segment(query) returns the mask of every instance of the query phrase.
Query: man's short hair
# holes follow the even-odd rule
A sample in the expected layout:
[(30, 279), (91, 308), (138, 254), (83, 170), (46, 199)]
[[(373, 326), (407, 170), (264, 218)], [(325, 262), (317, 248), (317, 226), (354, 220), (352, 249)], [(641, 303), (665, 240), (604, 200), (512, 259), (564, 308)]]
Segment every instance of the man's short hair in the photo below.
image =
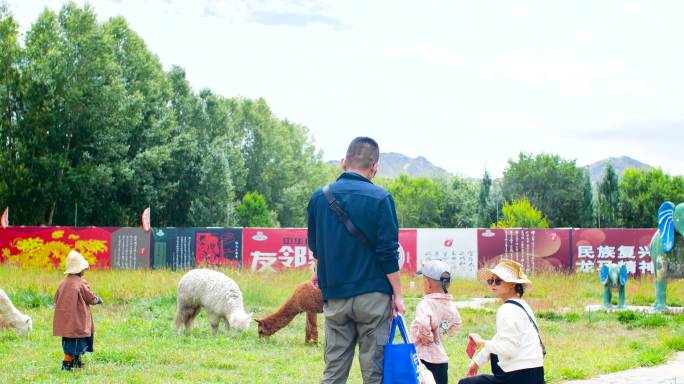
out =
[(348, 167), (364, 170), (370, 169), (372, 165), (378, 162), (379, 158), (379, 147), (376, 141), (368, 137), (358, 137), (353, 139), (348, 148), (345, 159)]

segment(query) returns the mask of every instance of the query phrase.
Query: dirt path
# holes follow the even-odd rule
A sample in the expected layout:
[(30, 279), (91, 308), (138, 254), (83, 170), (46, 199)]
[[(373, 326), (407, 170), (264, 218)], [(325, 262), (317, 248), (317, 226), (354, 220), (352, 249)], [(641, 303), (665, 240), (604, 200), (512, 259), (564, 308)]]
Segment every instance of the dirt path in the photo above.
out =
[(593, 379), (585, 380), (568, 381), (563, 384), (659, 384), (684, 384), (684, 352), (679, 352), (666, 364), (654, 367), (640, 368), (604, 375)]

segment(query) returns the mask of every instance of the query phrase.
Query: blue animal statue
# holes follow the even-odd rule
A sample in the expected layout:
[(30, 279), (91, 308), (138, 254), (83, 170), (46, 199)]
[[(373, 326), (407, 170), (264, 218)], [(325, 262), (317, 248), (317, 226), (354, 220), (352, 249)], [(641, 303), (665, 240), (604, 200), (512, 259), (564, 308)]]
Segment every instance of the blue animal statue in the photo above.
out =
[(622, 309), (625, 307), (625, 288), (628, 275), (626, 265), (608, 264), (609, 265), (604, 264), (600, 270), (600, 280), (604, 287), (603, 306), (607, 309), (612, 307), (611, 300), (612, 302), (612, 287), (617, 287), (619, 296), (618, 299), (618, 304), (617, 308)]
[(654, 304), (654, 309), (659, 311), (667, 309), (666, 298), (667, 279), (680, 278), (684, 278), (684, 202), (676, 206), (671, 202), (667, 201), (660, 206), (658, 213), (658, 228), (651, 241), (651, 255), (654, 266), (656, 281), (656, 300)]

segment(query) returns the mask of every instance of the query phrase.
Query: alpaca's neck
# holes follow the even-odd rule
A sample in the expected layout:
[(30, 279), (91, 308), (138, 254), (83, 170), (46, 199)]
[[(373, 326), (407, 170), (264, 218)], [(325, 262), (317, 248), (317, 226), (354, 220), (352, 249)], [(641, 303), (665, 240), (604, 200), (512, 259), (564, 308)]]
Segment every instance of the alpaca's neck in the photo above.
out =
[(232, 315), (235, 316), (243, 317), (247, 316), (247, 314), (244, 309), (244, 307), (240, 305), (241, 306), (235, 306), (232, 312)]
[(14, 306), (7, 296), (4, 298), (0, 297), (0, 314), (8, 323), (15, 324), (21, 322), (23, 319), (23, 315)]
[(293, 318), (302, 311), (295, 305), (293, 298), (290, 298), (287, 302), (282, 305), (278, 310), (269, 316), (261, 320), (272, 332), (275, 332), (286, 326)]

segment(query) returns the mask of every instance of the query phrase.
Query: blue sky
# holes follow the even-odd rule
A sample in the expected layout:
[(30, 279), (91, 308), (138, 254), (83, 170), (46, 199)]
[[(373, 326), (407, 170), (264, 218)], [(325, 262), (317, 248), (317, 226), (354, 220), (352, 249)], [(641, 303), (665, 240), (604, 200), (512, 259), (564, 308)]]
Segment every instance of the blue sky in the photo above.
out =
[[(486, 168), (499, 177), (508, 159), (517, 157), (518, 151), (553, 153), (586, 164), (611, 156), (627, 155), (675, 174), (684, 174), (684, 51), (681, 47), (684, 25), (678, 18), (684, 13), (684, 1), (635, 2), (631, 1), (332, 1), (122, 0), (89, 1), (102, 20), (122, 14), (167, 68), (174, 64), (182, 66), (195, 90), (207, 87), (225, 96), (264, 97), (278, 116), (307, 126), (326, 159), (340, 159), (352, 137), (364, 134), (378, 139), (382, 151), (400, 152), (410, 156), (423, 155), (437, 165), (462, 176), (480, 177)], [(43, 0), (7, 2), (24, 32), (46, 6), (57, 11), (64, 2)]]

